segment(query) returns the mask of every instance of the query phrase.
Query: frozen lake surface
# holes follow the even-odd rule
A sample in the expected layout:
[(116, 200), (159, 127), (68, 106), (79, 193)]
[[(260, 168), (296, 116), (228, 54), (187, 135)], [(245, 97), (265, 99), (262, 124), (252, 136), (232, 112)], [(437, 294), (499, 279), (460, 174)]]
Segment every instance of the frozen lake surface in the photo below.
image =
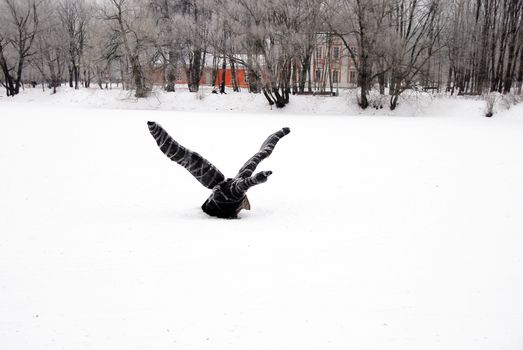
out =
[[(423, 115), (355, 116), (314, 114), (314, 105), (307, 114), (272, 111), (251, 114), (247, 105), (242, 113), (133, 110), (74, 108), (63, 99), (34, 101), (0, 101), (0, 347), (5, 350), (222, 349), (235, 350), (310, 349), (487, 350), (498, 349), (521, 350), (523, 343), (523, 110), (520, 106), (491, 119), (483, 118), (477, 101), (441, 101), (452, 114), (427, 108)], [(257, 169), (274, 171), (268, 182), (249, 190), (252, 211), (243, 211), (237, 221), (208, 218), (199, 208), (209, 193), (186, 170), (168, 160), (158, 149), (146, 126), (148, 120), (158, 121), (178, 142), (210, 159), (226, 176), (233, 176), (269, 134), (287, 125), (292, 131)]]

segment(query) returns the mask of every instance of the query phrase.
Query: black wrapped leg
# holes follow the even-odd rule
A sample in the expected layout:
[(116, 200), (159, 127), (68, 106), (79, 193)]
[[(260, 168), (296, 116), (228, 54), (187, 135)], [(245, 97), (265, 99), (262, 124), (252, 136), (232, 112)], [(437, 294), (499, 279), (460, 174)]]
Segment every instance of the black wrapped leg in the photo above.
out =
[(254, 176), (243, 179), (239, 179), (236, 183), (235, 185), (236, 189), (239, 193), (245, 193), (251, 187), (266, 182), (268, 178), (272, 173), (272, 171), (263, 171), (258, 173)]
[(259, 163), (266, 158), (270, 156), (276, 145), (281, 138), (290, 133), (290, 130), (287, 126), (269, 136), (264, 142), (257, 153), (247, 161), (239, 171), (236, 178), (246, 178), (250, 177), (255, 170)]
[(168, 158), (184, 167), (204, 186), (210, 189), (214, 188), (214, 187), (225, 179), (224, 175), (211, 163), (196, 152), (194, 152), (184, 147), (175, 141), (158, 123), (148, 121), (149, 131), (156, 141), (160, 149)]

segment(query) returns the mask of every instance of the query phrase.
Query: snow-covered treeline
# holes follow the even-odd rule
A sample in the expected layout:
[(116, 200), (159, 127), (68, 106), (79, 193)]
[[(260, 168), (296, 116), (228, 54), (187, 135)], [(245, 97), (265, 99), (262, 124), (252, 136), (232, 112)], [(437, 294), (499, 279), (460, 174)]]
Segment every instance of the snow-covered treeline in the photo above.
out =
[[(204, 71), (211, 71), (208, 82), (224, 93), (227, 70), (232, 90), (238, 90), (238, 69), (243, 70), (249, 91), (263, 94), (271, 106), (284, 107), (294, 93), (311, 93), (321, 74), (324, 92), (332, 92), (341, 72), (334, 62), (341, 54), (346, 56), (354, 75), (354, 86), (359, 88), (358, 104), (363, 108), (370, 106), (369, 95), (374, 90), (387, 97), (391, 109), (396, 108), (399, 96), (407, 89), (418, 88), (462, 94), (521, 93), (523, 78), (523, 33), (522, 24), (523, 2), (519, 0), (180, 0), (0, 0), (0, 83), (12, 97), (25, 85), (30, 84), (52, 89), (65, 85), (77, 89), (95, 84), (102, 89), (113, 83), (124, 89), (134, 89), (136, 98), (147, 96), (152, 86), (159, 81), (167, 91), (174, 91), (182, 76), (190, 91), (198, 92)], [(320, 72), (314, 59), (319, 47), (323, 49), (323, 68)]]

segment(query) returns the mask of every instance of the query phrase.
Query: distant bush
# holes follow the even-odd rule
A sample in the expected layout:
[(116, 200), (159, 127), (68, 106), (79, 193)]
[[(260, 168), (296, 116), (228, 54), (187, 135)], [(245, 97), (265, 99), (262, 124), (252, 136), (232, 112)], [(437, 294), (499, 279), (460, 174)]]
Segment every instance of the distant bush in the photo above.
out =
[(494, 109), (496, 105), (496, 102), (498, 98), (498, 94), (496, 93), (491, 93), (483, 96), (483, 100), (484, 99), (486, 103), (485, 114), (486, 117), (492, 117), (494, 113)]
[(485, 116), (488, 117), (492, 117), (496, 113), (501, 111), (510, 109), (514, 105), (523, 102), (523, 96), (512, 93), (505, 94), (503, 95), (497, 92), (491, 92), (493, 93), (485, 94), (482, 98), (486, 101)]

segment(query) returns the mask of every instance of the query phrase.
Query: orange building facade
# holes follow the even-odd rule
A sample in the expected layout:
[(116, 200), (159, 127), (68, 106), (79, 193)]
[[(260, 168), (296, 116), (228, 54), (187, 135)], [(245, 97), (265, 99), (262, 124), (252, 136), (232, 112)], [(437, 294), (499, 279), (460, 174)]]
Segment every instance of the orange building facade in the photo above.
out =
[[(213, 85), (212, 76), (212, 68), (208, 67), (204, 67), (200, 81), (200, 85), (219, 86), (222, 81), (223, 69), (218, 69), (216, 79)], [(236, 74), (236, 78), (237, 86), (241, 88), (248, 88), (247, 73), (246, 69), (240, 67), (235, 68)], [(158, 68), (151, 72), (152, 84), (155, 85), (165, 85), (166, 80), (165, 77), (165, 68)], [(176, 75), (176, 84), (187, 84), (188, 82), (186, 73), (183, 68), (177, 68)], [(225, 85), (231, 88), (233, 87), (232, 80), (232, 71), (229, 66), (225, 70)]]

